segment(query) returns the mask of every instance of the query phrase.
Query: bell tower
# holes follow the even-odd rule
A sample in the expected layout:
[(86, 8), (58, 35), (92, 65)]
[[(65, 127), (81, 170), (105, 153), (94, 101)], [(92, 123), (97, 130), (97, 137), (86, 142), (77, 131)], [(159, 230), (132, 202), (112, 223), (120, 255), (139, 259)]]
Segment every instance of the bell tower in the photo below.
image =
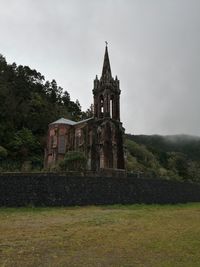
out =
[(107, 45), (106, 44), (104, 59), (102, 73), (100, 80), (96, 75), (96, 77), (94, 81), (94, 87), (93, 91), (94, 97), (94, 114), (95, 118), (99, 119), (106, 118), (110, 118), (117, 121), (120, 121), (120, 94), (121, 92), (119, 88), (119, 81), (116, 75), (115, 80), (112, 76), (109, 58)]
[(107, 42), (106, 44), (103, 65), (102, 73), (100, 79), (96, 76), (94, 83), (93, 93), (94, 99), (94, 118), (96, 126), (96, 151), (94, 154), (96, 165), (95, 169), (105, 169), (109, 168), (116, 169), (124, 169), (124, 154), (123, 141), (124, 129), (120, 120), (120, 95), (121, 91), (119, 87), (119, 81), (116, 75), (115, 80), (112, 76), (108, 52)]

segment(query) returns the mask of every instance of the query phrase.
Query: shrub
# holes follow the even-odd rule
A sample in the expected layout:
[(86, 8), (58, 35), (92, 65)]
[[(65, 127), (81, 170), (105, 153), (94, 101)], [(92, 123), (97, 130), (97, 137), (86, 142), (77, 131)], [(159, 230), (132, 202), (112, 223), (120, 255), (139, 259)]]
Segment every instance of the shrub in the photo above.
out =
[(60, 170), (65, 171), (81, 171), (86, 169), (86, 164), (87, 160), (83, 152), (77, 151), (68, 151), (65, 156), (64, 160), (60, 161), (59, 165), (60, 169)]
[(3, 159), (5, 159), (7, 157), (8, 153), (6, 149), (4, 147), (0, 146), (0, 160)]

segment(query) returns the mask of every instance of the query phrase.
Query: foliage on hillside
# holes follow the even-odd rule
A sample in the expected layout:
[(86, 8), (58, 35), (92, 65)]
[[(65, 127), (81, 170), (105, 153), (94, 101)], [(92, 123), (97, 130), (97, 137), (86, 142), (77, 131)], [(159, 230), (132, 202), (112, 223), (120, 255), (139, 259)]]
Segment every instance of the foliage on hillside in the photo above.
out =
[[(82, 119), (92, 116), (92, 106), (85, 112), (81, 112), (81, 107), (78, 100), (72, 101), (69, 93), (58, 85), (55, 80), (47, 81), (41, 73), (26, 66), (7, 63), (4, 57), (0, 54), (0, 170), (7, 170), (12, 171), (21, 170), (25, 162), (30, 162), (33, 168), (42, 168), (47, 128), (49, 123), (61, 117), (65, 117), (76, 121)], [(127, 167), (130, 172), (139, 172), (146, 173), (172, 179), (200, 181), (200, 138), (182, 135), (176, 136), (164, 136), (127, 135), (125, 141), (127, 149)]]
[(46, 81), (43, 75), (35, 70), (31, 69), (27, 66), (18, 66), (14, 63), (9, 65), (1, 54), (0, 57), (0, 162), (7, 157), (6, 165), (9, 162), (20, 162), (19, 166), (26, 160), (39, 162), (42, 166), (43, 158), (43, 154), (45, 143), (45, 137), (49, 123), (56, 120), (61, 117), (65, 117), (76, 121), (91, 115), (90, 109), (82, 113), (80, 104), (77, 99), (75, 102), (70, 99), (70, 94), (58, 85), (55, 80), (50, 81)]
[(200, 138), (185, 135), (167, 136), (162, 136), (154, 135), (150, 136), (140, 135), (132, 135), (128, 134), (130, 135), (126, 135), (125, 143), (127, 148), (127, 165), (128, 171), (133, 172), (140, 172), (158, 176), (170, 179), (200, 181)]

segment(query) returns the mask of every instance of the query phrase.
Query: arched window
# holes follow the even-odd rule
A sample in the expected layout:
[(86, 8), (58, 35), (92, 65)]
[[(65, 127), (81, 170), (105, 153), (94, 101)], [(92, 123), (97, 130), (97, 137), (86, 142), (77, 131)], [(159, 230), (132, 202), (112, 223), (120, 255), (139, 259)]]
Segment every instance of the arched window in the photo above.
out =
[(66, 150), (66, 143), (65, 136), (64, 135), (60, 135), (58, 141), (58, 153), (65, 154)]
[(114, 104), (113, 106), (114, 102), (113, 104), (114, 100), (114, 98), (115, 97), (111, 96), (110, 101), (110, 117), (113, 118)]
[(100, 113), (102, 117), (104, 113), (104, 99), (102, 95), (100, 97)]

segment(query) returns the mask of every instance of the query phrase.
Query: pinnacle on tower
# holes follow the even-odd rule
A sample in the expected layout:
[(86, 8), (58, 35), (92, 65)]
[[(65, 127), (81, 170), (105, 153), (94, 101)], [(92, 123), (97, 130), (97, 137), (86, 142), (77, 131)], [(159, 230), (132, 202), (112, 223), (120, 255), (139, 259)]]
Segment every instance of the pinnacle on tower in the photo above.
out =
[(105, 77), (112, 77), (111, 69), (110, 64), (108, 52), (107, 43), (106, 44), (104, 59), (103, 67), (102, 72), (102, 78)]

